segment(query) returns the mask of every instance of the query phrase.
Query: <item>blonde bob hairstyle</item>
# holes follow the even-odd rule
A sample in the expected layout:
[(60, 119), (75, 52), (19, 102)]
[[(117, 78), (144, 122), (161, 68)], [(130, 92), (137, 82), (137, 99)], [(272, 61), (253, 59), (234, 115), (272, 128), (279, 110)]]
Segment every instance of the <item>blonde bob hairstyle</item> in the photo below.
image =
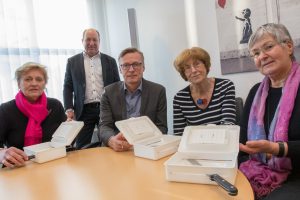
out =
[(194, 60), (198, 60), (204, 63), (207, 73), (208, 75), (210, 68), (211, 64), (210, 61), (210, 57), (208, 53), (208, 52), (201, 48), (197, 47), (191, 47), (193, 48), (183, 50), (176, 58), (173, 64), (175, 68), (180, 74), (182, 78), (186, 81), (188, 80), (185, 74), (185, 66), (187, 62), (191, 59)]
[(32, 62), (28, 62), (24, 64), (17, 69), (15, 73), (15, 77), (18, 83), (19, 84), (22, 77), (22, 76), (32, 70), (37, 70), (41, 71), (44, 77), (45, 83), (47, 83), (48, 79), (48, 75), (46, 69), (46, 67), (45, 66), (38, 63)]

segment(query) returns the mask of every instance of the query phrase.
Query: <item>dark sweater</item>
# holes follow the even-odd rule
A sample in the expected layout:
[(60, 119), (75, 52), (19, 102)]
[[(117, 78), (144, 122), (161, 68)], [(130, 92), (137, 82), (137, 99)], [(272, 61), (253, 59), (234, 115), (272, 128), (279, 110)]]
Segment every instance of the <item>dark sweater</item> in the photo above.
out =
[[(19, 149), (23, 149), (24, 145), (24, 138), (27, 125), (28, 119), (16, 106), (15, 100), (11, 100), (11, 101), (4, 103), (0, 105), (0, 147), (6, 146), (9, 147), (13, 146)], [(47, 98), (48, 103), (47, 104), (47, 108), (49, 113), (45, 120), (41, 123), (43, 133), (42, 142), (47, 142), (51, 140), (53, 134), (58, 127), (62, 122), (66, 120), (66, 116), (62, 104), (58, 100), (51, 98)]]

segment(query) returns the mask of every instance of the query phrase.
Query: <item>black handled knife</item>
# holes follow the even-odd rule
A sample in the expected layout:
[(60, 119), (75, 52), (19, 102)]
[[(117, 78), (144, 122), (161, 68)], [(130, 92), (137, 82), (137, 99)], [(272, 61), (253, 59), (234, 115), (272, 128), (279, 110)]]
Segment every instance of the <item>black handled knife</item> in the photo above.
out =
[(233, 185), (220, 176), (221, 175), (215, 174), (207, 174), (212, 182), (213, 181), (214, 181), (225, 190), (227, 191), (229, 195), (234, 196), (236, 196), (238, 193), (238, 189)]

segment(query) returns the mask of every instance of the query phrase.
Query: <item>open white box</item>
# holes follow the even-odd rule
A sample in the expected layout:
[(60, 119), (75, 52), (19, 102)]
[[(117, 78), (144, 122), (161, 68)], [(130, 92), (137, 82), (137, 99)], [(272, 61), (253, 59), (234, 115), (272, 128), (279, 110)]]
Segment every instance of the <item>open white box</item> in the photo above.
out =
[(156, 160), (171, 154), (177, 151), (178, 147), (181, 137), (179, 136), (167, 135), (163, 135), (154, 123), (146, 116), (141, 116), (143, 117), (131, 118), (126, 120), (118, 121), (115, 123), (117, 127), (123, 134), (129, 143), (133, 145), (134, 151), (135, 156)]
[(218, 174), (232, 184), (234, 185), (237, 171), (237, 157), (239, 150), (239, 126), (231, 125), (203, 125), (201, 126), (187, 126), (184, 131), (179, 147), (178, 152), (176, 153), (164, 163), (166, 172), (166, 179), (170, 181), (195, 183), (210, 184), (217, 184), (209, 179), (208, 174)]
[(85, 124), (81, 121), (70, 121), (68, 122), (64, 122), (60, 125), (52, 136), (51, 142), (47, 142), (29, 146), (25, 147), (24, 148), (25, 153), (29, 156), (29, 155), (33, 155), (36, 157), (32, 160), (38, 163), (43, 163), (52, 160), (67, 156), (66, 155), (66, 146), (70, 145), (77, 135), (83, 126)]

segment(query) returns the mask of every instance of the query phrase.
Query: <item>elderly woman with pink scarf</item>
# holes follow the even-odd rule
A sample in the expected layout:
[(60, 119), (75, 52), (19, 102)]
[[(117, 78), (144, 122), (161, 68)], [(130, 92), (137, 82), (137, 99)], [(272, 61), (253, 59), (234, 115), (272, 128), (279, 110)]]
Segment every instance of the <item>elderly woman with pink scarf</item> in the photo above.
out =
[(45, 67), (37, 63), (26, 63), (17, 69), (15, 73), (19, 89), (19, 91), (16, 95), (14, 100), (1, 104), (0, 109), (0, 161), (3, 165), (11, 168), (16, 167), (23, 166), (28, 159), (28, 156), (22, 151), (23, 147), (40, 143), (50, 141), (54, 132), (62, 122), (66, 120), (66, 116), (62, 104), (56, 99), (46, 97), (44, 91), (48, 78)]
[(245, 103), (244, 114), (241, 125), (240, 146), (240, 151), (239, 160), (241, 164), (239, 168), (246, 176), (250, 182), (255, 193), (256, 199), (289, 200), (300, 198), (300, 89), (299, 85), (300, 81), (300, 68), (294, 57), (294, 43), (286, 27), (280, 24), (269, 23), (259, 27), (251, 37), (248, 44), (250, 52), (258, 69), (265, 77), (261, 83), (255, 85), (251, 90)]

